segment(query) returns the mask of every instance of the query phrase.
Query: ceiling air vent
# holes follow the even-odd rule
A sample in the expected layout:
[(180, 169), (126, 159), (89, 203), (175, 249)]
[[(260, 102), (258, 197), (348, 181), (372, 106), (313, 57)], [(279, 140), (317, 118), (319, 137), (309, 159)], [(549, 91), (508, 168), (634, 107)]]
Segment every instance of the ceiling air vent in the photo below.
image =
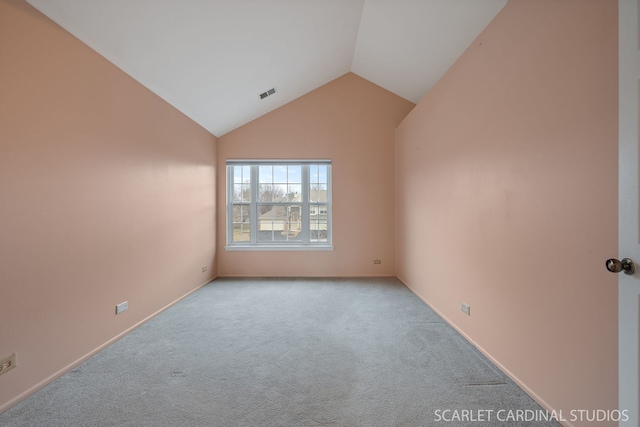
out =
[(272, 88), (267, 91), (260, 94), (260, 99), (263, 99), (271, 95), (275, 94), (275, 88)]

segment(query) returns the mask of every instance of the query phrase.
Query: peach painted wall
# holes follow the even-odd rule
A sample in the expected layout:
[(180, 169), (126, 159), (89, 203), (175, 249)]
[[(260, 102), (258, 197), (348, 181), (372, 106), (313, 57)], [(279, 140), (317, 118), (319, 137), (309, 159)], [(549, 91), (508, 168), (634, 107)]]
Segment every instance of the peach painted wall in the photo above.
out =
[[(0, 377), (0, 412), (17, 402), (121, 334), (209, 280), (215, 273), (215, 160), (216, 138), (132, 79), (23, 1), (0, 0), (0, 325), (0, 358), (17, 353), (17, 367)], [(115, 304), (128, 301), (130, 310), (116, 317)]]
[[(394, 129), (412, 108), (413, 104), (353, 74), (349, 73), (240, 128), (221, 137), (218, 144), (218, 254), (219, 276), (395, 276), (394, 183)], [(332, 159), (333, 188), (333, 251), (225, 251), (226, 236), (225, 163), (227, 159), (263, 159)], [(380, 259), (382, 264), (374, 266), (373, 259)]]
[[(399, 126), (397, 144), (397, 223), (398, 277), (513, 376), (547, 407), (565, 410), (586, 408), (613, 409), (617, 407), (617, 279), (605, 270), (604, 261), (617, 253), (617, 2), (608, 0), (510, 0), (503, 10)], [(459, 310), (462, 300), (472, 307), (469, 318)]]

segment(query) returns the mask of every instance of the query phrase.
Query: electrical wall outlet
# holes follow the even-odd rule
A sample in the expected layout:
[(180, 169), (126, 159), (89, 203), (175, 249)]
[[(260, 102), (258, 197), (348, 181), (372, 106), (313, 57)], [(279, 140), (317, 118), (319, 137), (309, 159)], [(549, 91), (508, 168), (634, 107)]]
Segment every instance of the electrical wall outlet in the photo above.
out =
[(9, 356), (5, 358), (0, 360), (0, 375), (1, 375), (7, 372), (16, 367), (16, 354), (14, 353)]
[(202, 271), (203, 273), (207, 271), (208, 269), (208, 267), (207, 266), (203, 266), (202, 269)]
[(116, 314), (120, 314), (128, 309), (128, 301), (126, 301), (116, 305)]
[(467, 304), (463, 302), (461, 304), (461, 311), (467, 315), (470, 316), (470, 306)]
[(381, 264), (381, 260), (377, 259), (375, 259), (374, 262), (374, 264)]

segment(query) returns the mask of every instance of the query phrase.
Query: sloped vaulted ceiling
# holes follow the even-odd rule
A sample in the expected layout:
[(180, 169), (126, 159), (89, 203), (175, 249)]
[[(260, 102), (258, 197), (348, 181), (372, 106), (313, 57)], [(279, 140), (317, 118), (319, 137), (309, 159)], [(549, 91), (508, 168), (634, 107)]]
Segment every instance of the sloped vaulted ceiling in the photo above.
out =
[[(350, 71), (413, 102), (418, 102), (503, 7), (505, 0), (110, 0), (27, 0), (35, 7), (134, 78), (218, 137)], [(271, 88), (277, 89), (274, 95), (261, 99), (259, 95)]]

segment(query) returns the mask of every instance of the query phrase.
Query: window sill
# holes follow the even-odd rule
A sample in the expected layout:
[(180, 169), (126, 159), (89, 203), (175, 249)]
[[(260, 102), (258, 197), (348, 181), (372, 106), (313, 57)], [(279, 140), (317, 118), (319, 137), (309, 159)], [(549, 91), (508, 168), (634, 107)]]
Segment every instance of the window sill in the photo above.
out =
[(325, 245), (247, 245), (236, 244), (224, 246), (226, 251), (331, 251), (335, 248), (329, 244)]

